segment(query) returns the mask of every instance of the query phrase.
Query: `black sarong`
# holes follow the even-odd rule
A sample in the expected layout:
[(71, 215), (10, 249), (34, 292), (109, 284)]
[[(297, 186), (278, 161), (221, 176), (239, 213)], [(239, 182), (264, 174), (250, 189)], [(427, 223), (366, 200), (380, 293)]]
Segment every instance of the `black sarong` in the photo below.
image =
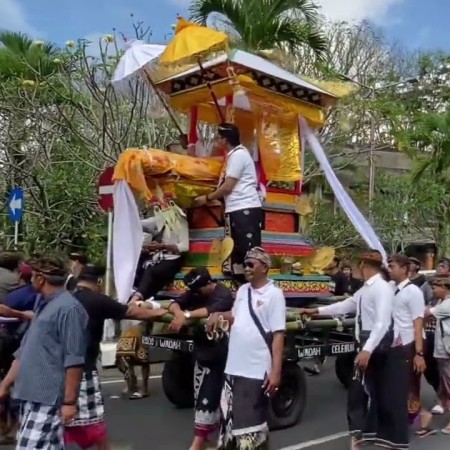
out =
[(247, 251), (254, 247), (261, 246), (264, 215), (262, 208), (250, 208), (232, 212), (226, 215), (225, 233), (234, 240), (234, 248), (231, 257), (231, 267), (228, 269), (235, 275), (243, 275), (244, 271), (244, 262)]
[(439, 373), (437, 362), (434, 356), (434, 348), (435, 338), (434, 331), (430, 330), (426, 330), (426, 336), (424, 352), (426, 367), (424, 374), (424, 376), (428, 384), (433, 387), (434, 391), (437, 393), (439, 389), (440, 382)]
[[(363, 378), (363, 383), (368, 394), (366, 400), (363, 396), (355, 397), (358, 401), (350, 402), (351, 398), (354, 393), (355, 384), (351, 385), (349, 392), (348, 417), (350, 433), (356, 437), (388, 448), (401, 450), (409, 448), (408, 396), (409, 392), (409, 352), (407, 347), (400, 346), (391, 348), (386, 354), (373, 354)], [(360, 420), (362, 412), (364, 419)]]
[(231, 376), (227, 375), (222, 392), (221, 405), (221, 411), (222, 415), (221, 420), (219, 441), (217, 448), (220, 450), (268, 450), (268, 429), (267, 420), (269, 404), (269, 399), (264, 393), (263, 386), (263, 380), (259, 380), (236, 376)]
[(218, 428), (220, 421), (220, 404), (221, 394), (224, 377), (224, 364), (211, 364), (207, 366), (196, 362), (194, 369), (194, 387), (195, 409), (195, 435), (200, 436), (207, 440), (214, 431)]

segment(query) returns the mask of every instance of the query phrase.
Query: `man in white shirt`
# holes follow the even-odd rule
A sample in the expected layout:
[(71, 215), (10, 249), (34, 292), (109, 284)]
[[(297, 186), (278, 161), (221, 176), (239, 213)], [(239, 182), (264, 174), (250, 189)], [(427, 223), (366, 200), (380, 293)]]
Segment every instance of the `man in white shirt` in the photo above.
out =
[(226, 153), (226, 159), (218, 187), (215, 191), (207, 195), (196, 198), (195, 202), (196, 206), (202, 206), (212, 201), (223, 199), (225, 204), (226, 226), (226, 231), (234, 241), (234, 248), (231, 257), (231, 271), (238, 281), (245, 282), (243, 265), (246, 253), (249, 249), (261, 245), (261, 236), (263, 225), (263, 213), (261, 201), (258, 189), (258, 179), (254, 162), (248, 149), (241, 145), (239, 129), (233, 124), (224, 123), (219, 126), (215, 141), (216, 148), (222, 148)]
[[(392, 442), (392, 448), (408, 448), (407, 396), (404, 400), (406, 415), (406, 436), (395, 437), (398, 430), (404, 431), (404, 422), (398, 419), (398, 414), (394, 414), (391, 405), (391, 396), (396, 388), (386, 381), (392, 375), (388, 357), (393, 341), (392, 319), (394, 299), (394, 292), (391, 286), (381, 276), (382, 258), (378, 251), (373, 250), (361, 256), (360, 270), (365, 283), (353, 296), (343, 301), (325, 307), (306, 309), (301, 311), (306, 314), (330, 315), (335, 316), (351, 314), (356, 314), (355, 325), (355, 333), (358, 344), (359, 352), (355, 360), (355, 377), (349, 388), (349, 397), (347, 415), (351, 437), (351, 450), (357, 450), (362, 441), (374, 441), (386, 446)], [(369, 394), (371, 400), (362, 394), (361, 383)], [(403, 382), (407, 385), (407, 377)]]
[(251, 449), (256, 450), (266, 449), (268, 444), (268, 431), (267, 418), (270, 396), (275, 394), (280, 383), (284, 345), (284, 333), (286, 326), (286, 306), (283, 292), (266, 277), (271, 264), (269, 255), (262, 248), (256, 247), (249, 251), (245, 259), (245, 273), (249, 283), (242, 285), (238, 290), (232, 311), (227, 313), (215, 313), (208, 319), (208, 329), (215, 329), (221, 316), (231, 324), (227, 361), (225, 370), (226, 378), (222, 394), (221, 406), (223, 418), (221, 428), (218, 449), (223, 450), (230, 448), (241, 450)]
[[(424, 296), (420, 288), (412, 283), (408, 277), (410, 260), (404, 255), (393, 255), (388, 260), (388, 267), (391, 279), (390, 283), (395, 293), (393, 314), (394, 322), (394, 350), (407, 362), (409, 370), (409, 385), (408, 404), (409, 424), (413, 423), (420, 413), (420, 386), (421, 376), (425, 369), (424, 350), (424, 323), (425, 303)], [(402, 379), (398, 379), (398, 383), (403, 383)]]

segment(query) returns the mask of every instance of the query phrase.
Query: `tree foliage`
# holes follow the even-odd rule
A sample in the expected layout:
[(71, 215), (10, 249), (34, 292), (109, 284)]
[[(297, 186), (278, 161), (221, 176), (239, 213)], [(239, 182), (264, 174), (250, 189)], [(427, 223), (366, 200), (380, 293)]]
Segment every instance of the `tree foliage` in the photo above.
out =
[(440, 252), (445, 254), (446, 246), (449, 241), (448, 228), (447, 224), (450, 201), (445, 193), (446, 186), (433, 178), (416, 180), (411, 172), (410, 174), (394, 177), (388, 174), (382, 174), (377, 178), (376, 193), (373, 203), (373, 219), (376, 230), (389, 252), (404, 252), (407, 247), (414, 243), (436, 243)]
[[(65, 251), (69, 248), (88, 248), (94, 254), (104, 251), (106, 234), (104, 217), (97, 208), (96, 181), (104, 168), (115, 163), (120, 152), (129, 147), (155, 146), (161, 148), (174, 137), (174, 131), (165, 117), (154, 118), (154, 112), (161, 109), (147, 88), (137, 82), (133, 100), (118, 96), (108, 82), (121, 52), (115, 45), (115, 38), (110, 36), (100, 41), (101, 50), (99, 58), (88, 56), (89, 42), (69, 43), (65, 49), (47, 56), (60, 70), (43, 70), (46, 65), (34, 64), (34, 59), (29, 60), (27, 51), (19, 59), (21, 66), (0, 85), (0, 188), (5, 199), (12, 186), (23, 186), (26, 197), (26, 219), (23, 224), (21, 237), (30, 251), (39, 250)], [(26, 48), (30, 40), (22, 35), (14, 35), (18, 42), (11, 48)], [(12, 230), (4, 218), (5, 235), (12, 235)], [(51, 48), (47, 44), (37, 43), (43, 48)], [(8, 240), (4, 238), (4, 245), (8, 245)]]
[(195, 22), (206, 24), (212, 15), (219, 16), (219, 25), (227, 30), (231, 35), (235, 44), (244, 49), (251, 51), (270, 51), (274, 49), (288, 50), (292, 54), (304, 48), (312, 51), (316, 57), (320, 58), (324, 57), (327, 50), (327, 40), (320, 27), (317, 6), (310, 0), (194, 0), (190, 7), (191, 17)]

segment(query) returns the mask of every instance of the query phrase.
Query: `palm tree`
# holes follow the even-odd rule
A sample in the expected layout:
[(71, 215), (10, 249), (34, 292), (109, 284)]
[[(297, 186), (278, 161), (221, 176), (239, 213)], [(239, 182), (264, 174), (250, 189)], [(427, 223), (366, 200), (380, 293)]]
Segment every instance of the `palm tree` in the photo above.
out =
[(310, 0), (193, 0), (190, 9), (191, 21), (205, 25), (212, 15), (218, 15), (221, 19), (223, 28), (228, 31), (236, 45), (250, 51), (257, 52), (271, 51), (277, 49), (291, 53), (295, 53), (302, 49), (312, 50), (319, 59), (323, 58), (327, 49), (327, 40), (320, 28), (319, 16), (317, 6)]
[(26, 34), (8, 31), (0, 31), (0, 80), (17, 79), (35, 81), (39, 81), (55, 73), (61, 69), (61, 64), (57, 57), (61, 52), (54, 44), (41, 41), (34, 41)]

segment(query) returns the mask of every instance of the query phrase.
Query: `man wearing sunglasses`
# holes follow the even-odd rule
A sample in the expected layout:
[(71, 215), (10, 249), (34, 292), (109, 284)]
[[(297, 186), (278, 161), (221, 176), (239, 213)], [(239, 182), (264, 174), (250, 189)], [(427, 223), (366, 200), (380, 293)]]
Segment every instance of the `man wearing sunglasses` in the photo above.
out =
[(75, 418), (77, 401), (86, 349), (88, 316), (83, 306), (64, 288), (67, 277), (65, 263), (57, 258), (42, 257), (32, 263), (32, 285), (40, 296), (35, 309), (35, 315), (15, 357), (12, 367), (0, 386), (0, 398), (6, 397), (14, 383), (14, 397), (21, 403), (21, 424), (17, 440), (17, 449), (64, 449), (63, 426)]
[(224, 123), (219, 125), (217, 134), (215, 138), (215, 147), (224, 151), (226, 155), (223, 171), (219, 181), (218, 188), (210, 194), (196, 198), (195, 202), (196, 206), (204, 206), (210, 202), (223, 199), (225, 206), (225, 213), (226, 219), (225, 226), (226, 232), (234, 240), (234, 247), (231, 257), (231, 266), (230, 270), (236, 280), (242, 283), (245, 282), (244, 269), (243, 265), (246, 252), (251, 248), (261, 245), (261, 236), (263, 225), (263, 213), (261, 200), (258, 189), (258, 179), (255, 164), (249, 151), (241, 144), (239, 130), (234, 124)]
[(232, 311), (212, 314), (208, 320), (207, 329), (215, 330), (221, 316), (231, 324), (227, 361), (225, 370), (226, 378), (222, 394), (222, 421), (218, 449), (223, 450), (229, 448), (262, 450), (268, 448), (268, 430), (267, 419), (269, 403), (269, 397), (275, 394), (280, 383), (284, 344), (284, 333), (286, 326), (286, 302), (282, 291), (267, 277), (271, 264), (270, 256), (259, 246), (248, 251), (245, 260), (245, 275), (249, 282), (238, 289)]

